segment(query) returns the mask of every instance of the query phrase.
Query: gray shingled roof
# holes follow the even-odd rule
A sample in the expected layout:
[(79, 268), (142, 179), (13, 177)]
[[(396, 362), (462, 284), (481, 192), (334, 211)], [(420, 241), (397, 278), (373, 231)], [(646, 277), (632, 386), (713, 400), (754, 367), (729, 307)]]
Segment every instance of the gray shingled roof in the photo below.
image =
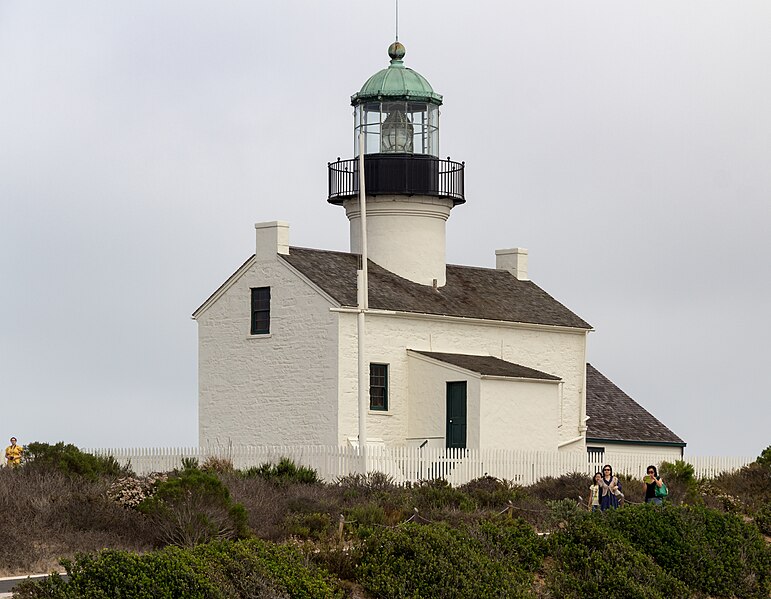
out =
[(526, 378), (556, 381), (560, 381), (560, 378), (543, 372), (491, 356), (433, 352), (410, 350), (416, 353), (484, 375), (518, 378)]
[[(431, 314), (589, 329), (590, 325), (530, 281), (520, 281), (506, 270), (450, 265), (446, 269), (446, 285), (437, 289), (409, 281), (369, 261), (368, 275), (369, 285), (369, 306), (374, 309)], [(343, 306), (357, 306), (356, 272), (360, 258), (359, 254), (291, 247), (289, 255), (280, 256)]]
[(685, 446), (686, 443), (590, 364), (586, 365), (586, 403), (588, 419), (587, 441), (612, 441), (637, 442)]

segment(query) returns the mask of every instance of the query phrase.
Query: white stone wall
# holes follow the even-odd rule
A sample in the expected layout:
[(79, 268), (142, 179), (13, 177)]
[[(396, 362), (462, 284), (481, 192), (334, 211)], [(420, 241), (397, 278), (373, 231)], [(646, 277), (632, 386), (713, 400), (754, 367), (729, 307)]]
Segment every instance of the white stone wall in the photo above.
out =
[[(402, 445), (410, 435), (408, 356), (406, 349), (442, 352), (491, 355), (560, 377), (564, 381), (557, 425), (557, 438), (560, 444), (574, 439), (583, 433), (586, 332), (563, 330), (553, 327), (533, 327), (502, 323), (492, 325), (470, 320), (369, 313), (366, 318), (368, 362), (388, 363), (390, 370), (389, 393), (389, 410), (388, 414), (368, 413), (368, 436), (383, 439), (387, 444)], [(341, 313), (339, 324), (340, 359), (338, 385), (340, 390), (339, 441), (344, 443), (347, 437), (356, 437), (358, 429), (356, 315), (352, 313)], [(565, 449), (585, 451), (585, 443), (577, 441)]]
[[(605, 454), (620, 454), (649, 455), (652, 459), (656, 458), (671, 461), (682, 459), (682, 448), (677, 446), (665, 446), (646, 444), (623, 443), (609, 442), (593, 442), (589, 441), (586, 446), (593, 447), (605, 447)], [(652, 463), (656, 464), (655, 459)]]
[(427, 447), (446, 447), (446, 382), (459, 382), (463, 381), (467, 383), (467, 448), (479, 448), (480, 438), (480, 419), (479, 415), (480, 397), (480, 377), (465, 370), (446, 364), (442, 364), (418, 354), (409, 354), (408, 359), (408, 385), (410, 401), (408, 408), (407, 446), (419, 446), (427, 441)]
[[(337, 315), (329, 311), (332, 303), (292, 270), (275, 252), (265, 260), (257, 260), (211, 304), (198, 315), (199, 345), (199, 444), (338, 444)], [(271, 287), (271, 314), (270, 335), (250, 336), (250, 287)]]
[(547, 451), (554, 451), (558, 445), (559, 403), (559, 382), (534, 382), (523, 380), (482, 379), (481, 383), (480, 422), (480, 449), (493, 449)]
[[(367, 196), (367, 246), (369, 259), (399, 276), (424, 285), (432, 285), (434, 278), (440, 287), (446, 284), (446, 223), (453, 205), (452, 199), (415, 195), (406, 200), (404, 195)], [(345, 201), (344, 206), (350, 222), (350, 245), (352, 253), (361, 253), (361, 225), (359, 203), (358, 198)]]

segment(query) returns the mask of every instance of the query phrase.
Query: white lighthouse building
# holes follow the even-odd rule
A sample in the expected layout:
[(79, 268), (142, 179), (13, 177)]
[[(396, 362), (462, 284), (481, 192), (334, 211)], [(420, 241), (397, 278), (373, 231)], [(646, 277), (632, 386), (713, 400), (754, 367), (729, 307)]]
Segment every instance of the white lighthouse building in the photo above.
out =
[[(389, 47), (390, 65), (369, 78), (351, 100), (354, 110), (355, 158), (329, 163), (328, 202), (343, 207), (350, 222), (350, 253), (290, 246), (288, 223), (277, 221), (256, 224), (256, 250), (193, 314), (199, 329), (199, 443), (253, 445), (344, 445), (357, 443), (360, 419), (365, 419), (368, 443), (401, 446), (579, 451), (601, 447), (667, 452), (678, 458), (685, 443), (587, 362), (587, 337), (592, 327), (528, 278), (527, 250), (516, 248), (495, 249), (495, 269), (446, 264), (446, 221), (464, 201), (464, 164), (439, 158), (439, 108), (444, 101), (423, 76), (404, 65), (405, 48), (398, 41)], [(358, 317), (357, 278), (362, 252), (359, 159), (363, 153), (369, 290), (365, 329), (369, 394), (364, 411), (358, 400)]]

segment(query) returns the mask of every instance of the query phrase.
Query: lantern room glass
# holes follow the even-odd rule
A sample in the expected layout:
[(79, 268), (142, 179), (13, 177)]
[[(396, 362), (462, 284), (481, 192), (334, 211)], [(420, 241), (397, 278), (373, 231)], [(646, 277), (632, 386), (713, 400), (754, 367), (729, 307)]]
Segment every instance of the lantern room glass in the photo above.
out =
[(397, 100), (399, 101), (366, 102), (356, 105), (354, 115), (355, 119), (354, 154), (359, 156), (359, 132), (364, 131), (364, 154), (421, 154), (439, 157), (439, 107), (435, 104), (424, 102)]

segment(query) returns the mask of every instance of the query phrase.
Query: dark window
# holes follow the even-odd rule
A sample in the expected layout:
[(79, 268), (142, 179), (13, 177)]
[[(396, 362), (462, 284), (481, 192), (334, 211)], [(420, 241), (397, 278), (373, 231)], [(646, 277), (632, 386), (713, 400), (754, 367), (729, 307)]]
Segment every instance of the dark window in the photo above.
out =
[(591, 446), (587, 446), (587, 453), (592, 454), (598, 459), (601, 460), (604, 455), (605, 447)]
[(251, 288), (251, 334), (266, 334), (270, 332), (270, 287)]
[(388, 365), (384, 364), (378, 364), (370, 363), (370, 410), (388, 411)]

